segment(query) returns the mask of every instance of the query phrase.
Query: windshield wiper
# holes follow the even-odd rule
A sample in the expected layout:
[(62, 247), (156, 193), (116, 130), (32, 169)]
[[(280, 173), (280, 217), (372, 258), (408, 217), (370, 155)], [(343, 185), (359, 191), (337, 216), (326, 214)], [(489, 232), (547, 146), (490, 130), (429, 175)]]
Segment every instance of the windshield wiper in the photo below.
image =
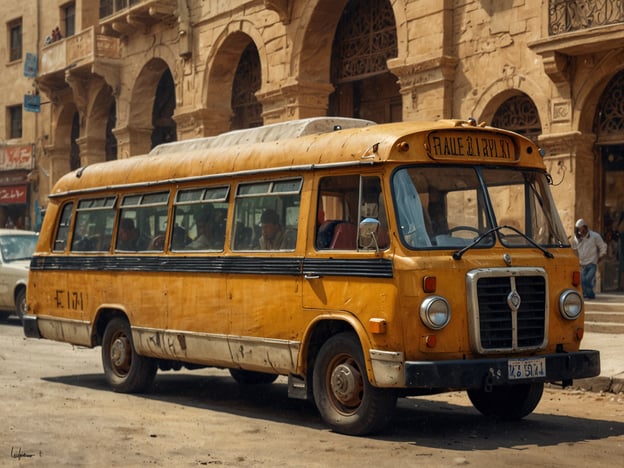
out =
[(545, 257), (550, 258), (554, 258), (553, 254), (538, 244), (524, 233), (521, 231), (511, 226), (507, 225), (503, 225), (492, 228), (485, 232), (481, 234), (471, 243), (465, 247), (453, 253), (452, 257), (456, 260), (460, 260), (465, 252), (471, 249), (487, 236), (491, 234), (504, 228), (509, 229), (513, 231), (521, 236), (525, 239), (533, 246), (538, 249), (543, 253)]

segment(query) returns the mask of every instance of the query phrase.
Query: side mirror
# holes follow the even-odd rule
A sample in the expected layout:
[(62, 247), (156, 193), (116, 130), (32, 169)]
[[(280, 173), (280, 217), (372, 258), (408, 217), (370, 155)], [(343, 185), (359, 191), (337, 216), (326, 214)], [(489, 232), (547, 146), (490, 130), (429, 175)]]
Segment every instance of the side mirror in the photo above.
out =
[(380, 225), (380, 223), (378, 219), (368, 217), (362, 220), (359, 225), (359, 232), (358, 234), (360, 247), (366, 249), (370, 249), (374, 248), (375, 250), (379, 251), (379, 246), (377, 240), (377, 235)]

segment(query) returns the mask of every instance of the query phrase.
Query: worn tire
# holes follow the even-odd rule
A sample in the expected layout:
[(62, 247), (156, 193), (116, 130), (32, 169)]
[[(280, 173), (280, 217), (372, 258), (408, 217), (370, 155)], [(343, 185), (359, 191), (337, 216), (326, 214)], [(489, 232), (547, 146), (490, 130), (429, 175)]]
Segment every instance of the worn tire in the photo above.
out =
[(153, 384), (157, 369), (157, 364), (155, 360), (137, 354), (134, 347), (129, 322), (122, 318), (114, 318), (107, 325), (104, 334), (102, 344), (102, 360), (106, 381), (115, 392), (126, 393), (140, 393), (149, 391)]
[(274, 374), (259, 372), (245, 370), (239, 369), (229, 369), (229, 372), (236, 382), (242, 385), (258, 385), (271, 384), (277, 379), (278, 375)]
[(524, 384), (496, 387), (494, 387), (490, 393), (483, 390), (468, 390), (468, 396), (474, 407), (486, 417), (491, 417), (503, 420), (519, 420), (530, 414), (538, 405), (543, 393), (544, 383), (531, 383), (529, 384)]
[(15, 300), (16, 310), (16, 314), (19, 319), (23, 324), (23, 318), (27, 311), (26, 293), (26, 289), (22, 288), (17, 292)]
[(362, 350), (359, 341), (354, 333), (346, 332), (332, 336), (321, 348), (314, 364), (313, 383), (314, 400), (323, 420), (336, 432), (352, 435), (364, 435), (381, 430), (389, 422), (396, 404), (397, 394), (392, 390), (373, 387), (369, 382)]

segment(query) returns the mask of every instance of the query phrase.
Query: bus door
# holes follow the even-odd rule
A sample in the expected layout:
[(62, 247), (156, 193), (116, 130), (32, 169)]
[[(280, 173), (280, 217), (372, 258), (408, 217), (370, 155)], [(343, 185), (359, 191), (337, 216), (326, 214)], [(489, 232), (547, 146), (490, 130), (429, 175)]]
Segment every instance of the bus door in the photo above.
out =
[[(208, 355), (212, 362), (220, 362), (226, 365), (230, 363), (230, 353), (226, 338), (229, 331), (226, 292), (226, 274), (224, 270), (224, 251), (230, 189), (228, 185), (194, 187), (179, 189), (176, 193), (174, 201), (172, 223), (169, 238), (170, 264), (175, 266), (176, 273), (167, 277), (168, 301), (168, 310), (167, 327), (172, 341), (168, 346), (176, 358), (183, 358), (188, 354)], [(180, 333), (183, 329), (185, 336)]]
[(298, 332), (294, 317), (299, 317), (301, 308), (301, 256), (295, 252), (300, 232), (299, 225), (303, 177), (259, 181), (239, 184), (236, 193), (231, 242), (232, 257), (227, 283), (230, 319), (230, 348), (235, 363), (247, 370), (265, 370), (268, 363), (276, 370), (284, 372), (292, 369), (296, 350), (292, 348)]
[[(383, 258), (390, 244), (386, 211), (380, 178), (375, 176), (353, 175), (320, 176), (315, 182), (318, 187), (316, 205), (316, 227), (313, 245), (309, 247), (304, 263), (303, 308), (324, 310), (329, 313), (336, 311), (359, 312), (370, 307), (371, 291), (374, 291), (375, 300), (385, 297), (384, 287), (380, 279), (392, 276), (391, 260)], [(358, 228), (362, 222), (367, 226), (366, 231)]]

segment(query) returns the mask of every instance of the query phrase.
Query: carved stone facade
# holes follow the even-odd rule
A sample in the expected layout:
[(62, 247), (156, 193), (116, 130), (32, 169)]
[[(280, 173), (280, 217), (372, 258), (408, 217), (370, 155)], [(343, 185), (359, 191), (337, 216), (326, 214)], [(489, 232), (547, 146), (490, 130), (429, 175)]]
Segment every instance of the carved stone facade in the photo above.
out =
[[(36, 182), (30, 185), (30, 213), (34, 216), (32, 202), (45, 206), (46, 194), (61, 175), (70, 170), (70, 145), (78, 144), (81, 165), (107, 160), (113, 147), (119, 159), (149, 152), (160, 120), (175, 129), (173, 138), (184, 139), (212, 135), (235, 128), (330, 114), (357, 116), (380, 121), (475, 117), (478, 121), (500, 122), (537, 140), (546, 149), (546, 162), (555, 183), (553, 190), (566, 227), (571, 233), (575, 218), (584, 217), (596, 231), (619, 230), (619, 221), (624, 220), (624, 193), (606, 193), (605, 181), (624, 177), (624, 132), (614, 99), (624, 109), (624, 20), (615, 0), (589, 1), (591, 11), (579, 8), (576, 0), (466, 0), (233, 0), (225, 2), (198, 0), (114, 0), (88, 1), (47, 0), (45, 12), (35, 10), (39, 2), (29, 0), (0, 7), (4, 18), (24, 18), (24, 46), (39, 56), (39, 67), (36, 85), (42, 99), (40, 114), (25, 117), (23, 142), (35, 142)], [(44, 46), (47, 33), (67, 20), (63, 16), (69, 3), (75, 6), (75, 34)], [(4, 106), (20, 101), (12, 85), (18, 78), (1, 83)], [(170, 72), (174, 89), (162, 90), (161, 78)], [(71, 135), (72, 123), (78, 115), (79, 135)], [(166, 95), (173, 95), (172, 106), (159, 105)], [(11, 74), (22, 63), (10, 63)]]

